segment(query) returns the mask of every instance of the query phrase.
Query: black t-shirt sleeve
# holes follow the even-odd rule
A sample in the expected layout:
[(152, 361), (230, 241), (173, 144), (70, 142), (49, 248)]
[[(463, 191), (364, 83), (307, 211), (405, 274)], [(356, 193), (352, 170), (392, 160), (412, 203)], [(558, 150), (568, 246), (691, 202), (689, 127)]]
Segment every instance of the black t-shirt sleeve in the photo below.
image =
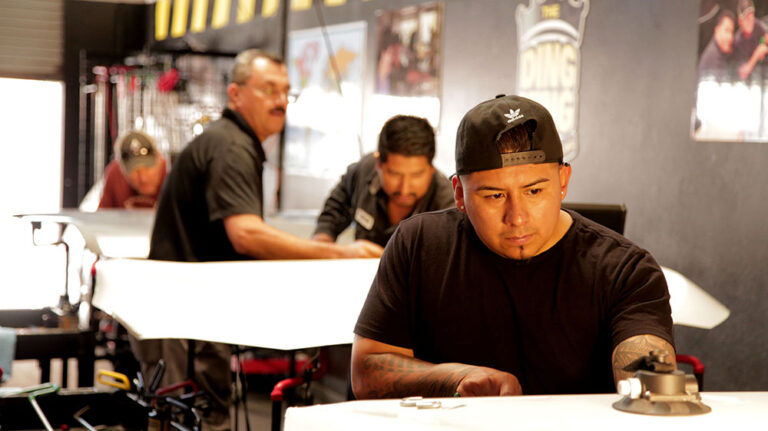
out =
[(411, 321), (412, 296), (410, 290), (410, 254), (406, 246), (409, 242), (399, 227), (388, 243), (380, 261), (379, 267), (355, 327), (355, 334), (381, 342), (405, 348), (413, 348)]
[(674, 346), (671, 312), (669, 301), (669, 293), (664, 275), (654, 258), (646, 250), (635, 254), (623, 265), (617, 269), (616, 282), (610, 300), (611, 305), (608, 312), (613, 348), (626, 339), (633, 336), (647, 334), (658, 336), (664, 339)]
[(220, 151), (212, 160), (205, 190), (209, 213), (209, 220), (213, 221), (237, 214), (249, 214), (262, 215), (262, 204), (263, 200), (261, 178), (254, 156), (246, 148), (238, 146), (228, 146)]

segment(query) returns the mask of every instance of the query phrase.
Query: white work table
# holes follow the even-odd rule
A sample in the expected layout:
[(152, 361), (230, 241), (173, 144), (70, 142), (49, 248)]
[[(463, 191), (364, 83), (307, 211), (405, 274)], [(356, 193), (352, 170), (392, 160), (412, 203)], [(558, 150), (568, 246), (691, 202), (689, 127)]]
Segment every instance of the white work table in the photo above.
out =
[(73, 209), (65, 209), (57, 213), (22, 214), (15, 216), (31, 223), (57, 223), (64, 226), (74, 226), (80, 233), (85, 241), (84, 245), (96, 255), (107, 258), (135, 257), (144, 258), (148, 255), (150, 243), (150, 236), (154, 219), (154, 211), (150, 209), (141, 210), (103, 209), (96, 212), (85, 212)]
[(284, 431), (326, 431), (363, 430), (367, 431), (386, 430), (408, 431), (443, 430), (461, 431), (476, 430), (563, 430), (604, 431), (715, 430), (720, 431), (732, 429), (765, 429), (768, 425), (768, 392), (704, 392), (702, 401), (713, 409), (705, 415), (669, 417), (642, 415), (616, 411), (611, 405), (622, 397), (616, 394), (464, 398), (441, 398), (442, 409), (420, 409), (400, 406), (399, 400), (373, 400), (288, 408), (285, 416)]
[[(97, 262), (93, 304), (116, 318), (139, 338), (182, 338), (287, 350), (301, 348), (352, 343), (354, 326), (378, 267), (378, 259), (301, 260), (188, 263), (133, 259), (108, 259)], [(719, 323), (727, 317), (728, 310), (679, 273), (663, 268), (671, 289), (674, 323), (702, 327)], [(698, 316), (696, 312), (707, 306), (716, 310)]]
[(285, 350), (352, 343), (353, 328), (378, 266), (378, 259), (259, 261), (194, 263), (125, 259), (110, 259), (98, 262), (93, 304), (116, 318), (140, 339), (155, 338), (182, 338)]

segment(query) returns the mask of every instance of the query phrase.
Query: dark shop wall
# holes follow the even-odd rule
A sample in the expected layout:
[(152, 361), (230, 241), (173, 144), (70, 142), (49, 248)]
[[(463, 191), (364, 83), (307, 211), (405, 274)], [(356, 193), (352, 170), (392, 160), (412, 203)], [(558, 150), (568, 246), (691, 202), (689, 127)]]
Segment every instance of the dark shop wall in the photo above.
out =
[(699, 0), (676, 1), (652, 0), (641, 1), (593, 2), (582, 47), (581, 113), (580, 130), (581, 153), (575, 161), (569, 201), (624, 202), (628, 209), (626, 236), (650, 250), (661, 264), (683, 273), (731, 309), (731, 316), (712, 331), (676, 326), (677, 349), (700, 357), (706, 366), (704, 388), (708, 390), (768, 390), (768, 375), (765, 364), (768, 359), (768, 344), (764, 329), (768, 324), (768, 273), (766, 244), (768, 229), (763, 219), (766, 207), (764, 187), (768, 182), (768, 143), (696, 142), (690, 138), (691, 111), (696, 90)]

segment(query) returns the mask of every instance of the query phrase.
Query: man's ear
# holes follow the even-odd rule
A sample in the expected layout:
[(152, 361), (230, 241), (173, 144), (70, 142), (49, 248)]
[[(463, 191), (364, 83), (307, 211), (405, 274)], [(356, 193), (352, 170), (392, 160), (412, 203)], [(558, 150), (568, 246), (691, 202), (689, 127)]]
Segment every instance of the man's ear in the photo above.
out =
[(561, 193), (561, 202), (567, 194), (568, 187), (571, 174), (572, 170), (571, 165), (568, 163), (559, 166), (559, 174)]
[(454, 175), (451, 179), (454, 192), (454, 198), (456, 206), (459, 210), (466, 213), (465, 207), (464, 198), (463, 186), (460, 179), (458, 175)]
[(235, 109), (239, 105), (240, 87), (237, 83), (229, 83), (227, 87), (227, 93), (230, 103), (234, 105)]

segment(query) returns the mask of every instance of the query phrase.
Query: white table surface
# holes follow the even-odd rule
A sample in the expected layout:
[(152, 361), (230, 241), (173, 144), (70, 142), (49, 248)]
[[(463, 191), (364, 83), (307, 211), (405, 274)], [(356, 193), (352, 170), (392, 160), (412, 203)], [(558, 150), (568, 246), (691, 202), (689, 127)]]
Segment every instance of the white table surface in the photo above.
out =
[(373, 400), (288, 408), (285, 416), (284, 431), (394, 430), (399, 431), (420, 430), (522, 430), (647, 431), (670, 430), (680, 431), (768, 429), (768, 392), (704, 392), (702, 401), (713, 409), (705, 415), (678, 417), (665, 417), (634, 414), (615, 410), (611, 405), (622, 397), (616, 394), (462, 398), (442, 398), (443, 409), (418, 409), (412, 407), (401, 407), (398, 400)]
[(110, 259), (98, 261), (93, 304), (117, 319), (139, 338), (183, 338), (286, 350), (352, 343), (354, 326), (378, 266), (378, 259), (304, 260), (191, 263), (128, 259)]
[[(353, 328), (378, 267), (378, 259), (254, 261), (193, 263), (127, 259), (106, 259), (98, 262), (93, 304), (116, 318), (139, 338), (173, 338), (194, 339), (279, 349), (291, 349), (352, 343)], [(704, 299), (720, 313), (716, 320), (727, 317), (727, 310), (686, 278), (665, 268), (673, 298), (685, 293), (688, 302), (673, 304), (673, 318), (676, 324), (693, 324), (697, 326), (713, 319), (710, 310), (699, 316), (686, 305), (694, 306), (699, 310), (705, 309)]]
[(85, 241), (85, 247), (97, 255), (108, 258), (118, 258), (127, 257), (146, 258), (149, 252), (150, 238), (154, 217), (154, 211), (150, 209), (141, 210), (109, 209), (104, 209), (94, 212), (87, 212), (71, 209), (65, 209), (58, 213), (36, 214), (21, 214), (16, 216), (27, 222), (56, 223), (73, 226), (79, 231)]

